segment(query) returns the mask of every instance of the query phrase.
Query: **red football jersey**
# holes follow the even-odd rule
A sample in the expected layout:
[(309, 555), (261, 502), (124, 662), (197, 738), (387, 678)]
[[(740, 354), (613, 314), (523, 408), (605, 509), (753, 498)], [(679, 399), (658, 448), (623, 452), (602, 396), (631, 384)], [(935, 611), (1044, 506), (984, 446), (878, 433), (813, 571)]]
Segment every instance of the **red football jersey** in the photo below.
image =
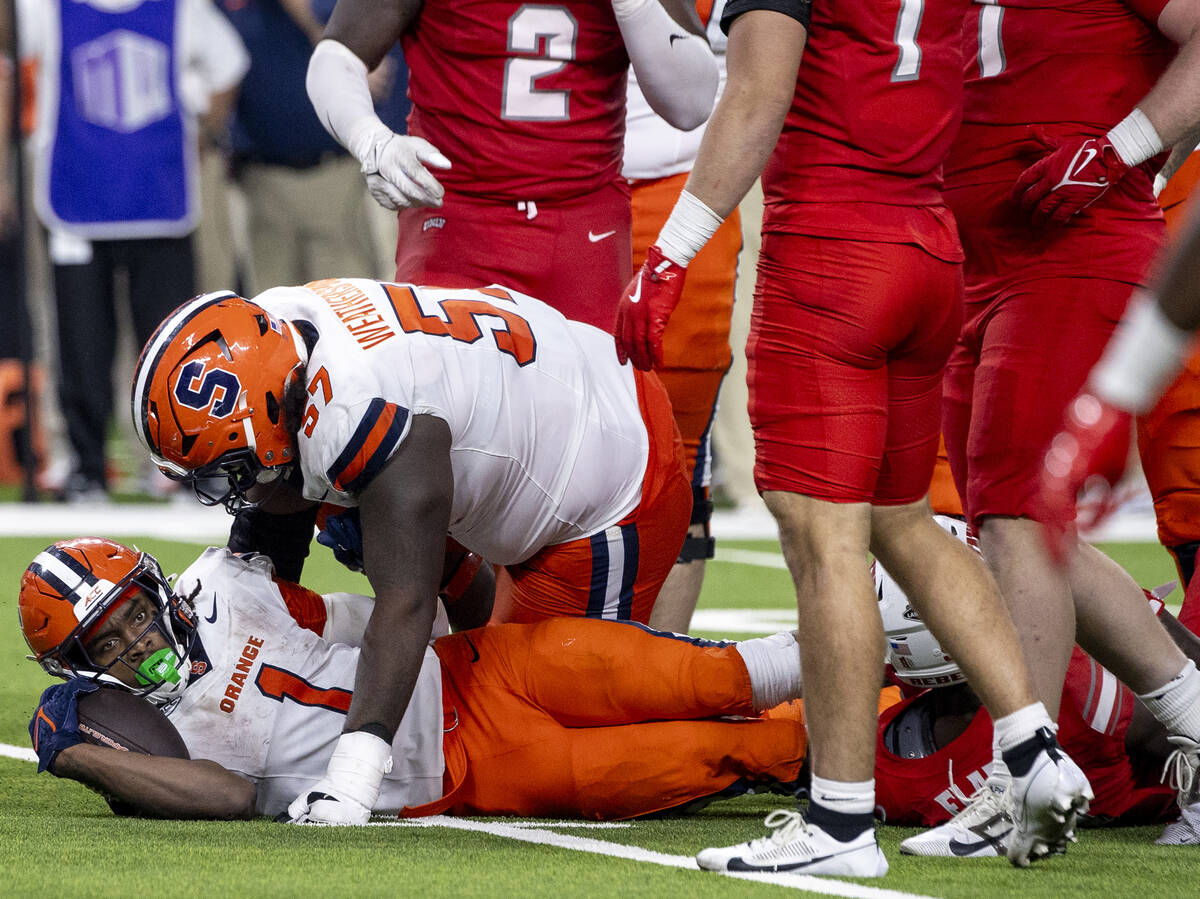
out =
[(798, 76), (796, 92), (778, 144), (763, 176), (768, 221), (785, 225), (796, 206), (804, 203), (865, 202), (903, 206), (940, 204), (941, 166), (960, 121), (962, 89), (961, 25), (965, 0), (885, 0), (869, 3), (814, 3), (812, 23)]
[(409, 91), (412, 107), (408, 122), (409, 133), (426, 138), (454, 162), (452, 170), (434, 172), (449, 191), (507, 200), (545, 200), (583, 195), (619, 179), (623, 152), (626, 80), (629, 61), (610, 3), (593, 0), (560, 0), (552, 5), (506, 0), (427, 0), (414, 26), (401, 39), (410, 74)]
[[(1059, 716), (1058, 741), (1087, 775), (1095, 795), (1088, 815), (1129, 825), (1169, 819), (1175, 812), (1175, 791), (1157, 781), (1158, 770), (1138, 770), (1125, 749), (1124, 741), (1135, 701), (1132, 693), (1092, 659), (1076, 647), (1068, 669)], [(917, 699), (913, 696), (891, 707), (880, 716), (876, 751), (876, 802), (886, 823), (936, 827), (961, 810), (969, 796), (982, 784), (992, 757), (992, 722), (985, 709), (980, 708), (963, 734), (931, 756), (915, 759), (899, 758), (884, 747), (885, 728)]]
[(1127, 115), (1151, 88), (1175, 52), (1175, 45), (1158, 31), (1155, 24), (1166, 0), (978, 0), (963, 22), (966, 88), (964, 121), (992, 125), (1043, 123), (1071, 123), (1090, 130), (1106, 131)]

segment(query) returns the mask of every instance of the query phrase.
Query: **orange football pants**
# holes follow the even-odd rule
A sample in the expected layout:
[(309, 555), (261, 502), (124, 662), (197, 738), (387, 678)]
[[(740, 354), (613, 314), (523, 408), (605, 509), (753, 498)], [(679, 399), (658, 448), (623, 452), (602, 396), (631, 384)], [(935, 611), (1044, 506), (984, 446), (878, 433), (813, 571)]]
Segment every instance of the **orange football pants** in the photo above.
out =
[(565, 617), (527, 625), (508, 624), (461, 632), (437, 640), (434, 647), (442, 663), (447, 767), (444, 798), (428, 805), (404, 810), (410, 816), (439, 813), (624, 819), (670, 809), (719, 792), (739, 779), (792, 781), (798, 776), (807, 743), (802, 718), (796, 715), (728, 719), (721, 716), (752, 716), (750, 678), (734, 645), (706, 644), (624, 623)]
[[(742, 244), (740, 216), (736, 208), (688, 266), (681, 301), (670, 318), (664, 337), (664, 366), (655, 370), (668, 391), (684, 446), (688, 476), (697, 487), (708, 487), (710, 472), (709, 436), (721, 382), (731, 362), (730, 333), (738, 255)], [(639, 271), (649, 246), (653, 244), (687, 181), (687, 172), (659, 179), (632, 182), (633, 238), (633, 271)]]
[(692, 491), (685, 473), (681, 440), (666, 390), (654, 373), (635, 372), (642, 417), (646, 424), (650, 445), (640, 504), (629, 515), (601, 533), (543, 549), (528, 560), (498, 572), (495, 603), (491, 623), (537, 621), (557, 616), (577, 616), (648, 622), (656, 598), (679, 553), (691, 517)]
[[(1200, 540), (1200, 352), (1191, 358), (1184, 370), (1151, 411), (1137, 420), (1138, 449), (1147, 482), (1154, 501), (1159, 540), (1168, 549)], [(1159, 195), (1171, 240), (1177, 240), (1191, 195), (1200, 176), (1200, 153), (1192, 153)], [(1187, 579), (1181, 567), (1180, 575), (1186, 584)]]

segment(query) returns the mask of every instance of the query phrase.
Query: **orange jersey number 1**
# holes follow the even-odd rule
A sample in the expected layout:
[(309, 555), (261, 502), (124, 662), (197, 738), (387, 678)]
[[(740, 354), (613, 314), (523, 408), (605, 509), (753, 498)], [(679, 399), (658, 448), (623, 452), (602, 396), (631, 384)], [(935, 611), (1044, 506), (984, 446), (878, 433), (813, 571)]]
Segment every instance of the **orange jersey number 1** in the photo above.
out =
[[(446, 336), (465, 343), (474, 343), (483, 337), (483, 327), (488, 328), (499, 350), (513, 357), (519, 365), (524, 366), (536, 358), (536, 341), (527, 321), (515, 312), (497, 306), (482, 300), (450, 297), (437, 302), (445, 317), (424, 313), (412, 288), (391, 284), (383, 284), (403, 331), (407, 333), (423, 333), (436, 336)], [(496, 291), (497, 298), (508, 298), (504, 292)], [(492, 319), (481, 326), (480, 318)]]

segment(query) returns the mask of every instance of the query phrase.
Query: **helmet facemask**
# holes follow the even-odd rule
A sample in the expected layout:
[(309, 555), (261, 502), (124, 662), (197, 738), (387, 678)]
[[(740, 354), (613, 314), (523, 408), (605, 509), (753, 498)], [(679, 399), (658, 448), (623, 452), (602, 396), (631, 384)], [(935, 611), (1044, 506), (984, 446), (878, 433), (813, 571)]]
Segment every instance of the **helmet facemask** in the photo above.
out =
[[(190, 655), (196, 640), (195, 614), (189, 601), (175, 595), (155, 558), (139, 552), (132, 568), (115, 580), (108, 580), (101, 571), (90, 579), (72, 585), (71, 577), (78, 572), (63, 565), (76, 559), (58, 551), (61, 543), (40, 554), (26, 573), (26, 583), (39, 583), (39, 596), (31, 601), (25, 597), (29, 588), (23, 583), (21, 604), (64, 603), (83, 612), (76, 626), (55, 647), (33, 656), (49, 674), (64, 678), (80, 676), (125, 689), (161, 706), (181, 696), (190, 676)], [(107, 662), (88, 649), (92, 636), (117, 609), (132, 601), (146, 602), (151, 613), (143, 629)], [(164, 646), (139, 661), (135, 658), (138, 646), (153, 632), (161, 635)], [(38, 609), (22, 610), (23, 629), (31, 648), (35, 648), (26, 622), (38, 619)]]

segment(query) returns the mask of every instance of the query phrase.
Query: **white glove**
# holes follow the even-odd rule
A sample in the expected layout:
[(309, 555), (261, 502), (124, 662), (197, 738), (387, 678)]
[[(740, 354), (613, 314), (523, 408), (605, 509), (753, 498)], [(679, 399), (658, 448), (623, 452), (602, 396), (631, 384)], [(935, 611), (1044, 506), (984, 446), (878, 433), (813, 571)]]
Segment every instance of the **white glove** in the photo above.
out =
[(380, 205), (389, 210), (419, 206), (441, 207), (444, 188), (424, 166), (429, 165), (442, 169), (449, 169), (452, 163), (435, 147), (423, 138), (398, 135), (377, 119), (367, 122), (348, 140), (348, 148), (361, 163), (369, 192)]
[(326, 776), (294, 800), (287, 808), (291, 824), (366, 825), (379, 794), (382, 778), (392, 770), (391, 744), (372, 734), (359, 731), (344, 734), (339, 738), (327, 768)]

